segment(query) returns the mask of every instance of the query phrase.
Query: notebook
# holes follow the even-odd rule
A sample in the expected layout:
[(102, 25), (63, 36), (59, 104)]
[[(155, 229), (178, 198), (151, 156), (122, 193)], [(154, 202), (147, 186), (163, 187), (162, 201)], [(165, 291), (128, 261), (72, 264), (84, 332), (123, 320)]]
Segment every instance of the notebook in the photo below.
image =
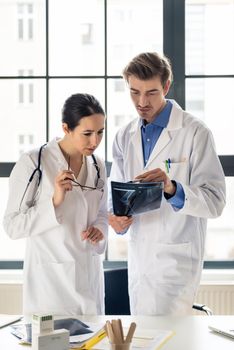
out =
[(233, 327), (228, 327), (221, 325), (209, 325), (208, 328), (213, 331), (221, 334), (232, 338), (234, 339), (234, 324)]
[[(106, 335), (103, 325), (98, 324), (89, 322), (87, 324), (77, 319), (73, 318), (67, 318), (65, 319), (59, 319), (54, 321), (54, 328), (55, 330), (63, 328), (69, 330), (70, 336), (70, 348), (76, 348), (76, 349), (81, 347), (88, 348), (90, 343), (95, 344), (102, 340)], [(20, 323), (22, 324), (11, 325), (11, 333), (15, 336), (20, 339), (20, 344), (25, 345), (31, 345), (32, 341), (32, 328), (30, 323), (24, 324), (26, 323)]]
[(0, 314), (0, 328), (2, 328), (9, 325), (14, 323), (22, 319), (22, 316), (18, 315), (12, 315), (4, 314)]

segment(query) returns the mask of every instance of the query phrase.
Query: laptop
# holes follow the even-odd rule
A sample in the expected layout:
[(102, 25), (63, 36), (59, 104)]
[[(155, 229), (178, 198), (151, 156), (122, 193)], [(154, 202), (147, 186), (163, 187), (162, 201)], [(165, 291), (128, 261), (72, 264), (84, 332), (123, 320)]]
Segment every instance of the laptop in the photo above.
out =
[(234, 324), (232, 328), (227, 327), (222, 325), (209, 325), (208, 328), (213, 331), (221, 334), (232, 338), (234, 339)]
[(22, 316), (18, 315), (12, 315), (4, 314), (0, 314), (0, 328), (2, 328), (9, 325), (14, 323), (22, 319)]

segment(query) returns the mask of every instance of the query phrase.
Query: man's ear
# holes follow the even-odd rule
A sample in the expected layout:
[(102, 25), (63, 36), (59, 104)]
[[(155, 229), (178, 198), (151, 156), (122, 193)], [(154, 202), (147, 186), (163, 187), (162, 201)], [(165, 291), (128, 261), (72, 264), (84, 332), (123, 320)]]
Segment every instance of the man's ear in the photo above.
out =
[(168, 81), (166, 82), (163, 90), (164, 92), (164, 96), (166, 96), (169, 90), (171, 85), (171, 81), (170, 80), (166, 80)]
[(70, 130), (67, 124), (68, 123), (62, 123), (62, 127), (63, 131), (65, 134), (69, 134), (70, 132)]

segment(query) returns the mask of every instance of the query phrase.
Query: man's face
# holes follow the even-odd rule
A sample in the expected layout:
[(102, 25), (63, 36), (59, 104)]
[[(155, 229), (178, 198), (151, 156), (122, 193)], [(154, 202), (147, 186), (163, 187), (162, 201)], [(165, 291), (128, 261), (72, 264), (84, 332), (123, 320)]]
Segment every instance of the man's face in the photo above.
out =
[(141, 80), (131, 74), (128, 78), (128, 86), (129, 84), (131, 98), (141, 118), (146, 120), (148, 123), (152, 122), (155, 118), (161, 111), (164, 107), (166, 103), (165, 97), (169, 89), (170, 85), (169, 79), (163, 88), (160, 77), (155, 77), (149, 80)]

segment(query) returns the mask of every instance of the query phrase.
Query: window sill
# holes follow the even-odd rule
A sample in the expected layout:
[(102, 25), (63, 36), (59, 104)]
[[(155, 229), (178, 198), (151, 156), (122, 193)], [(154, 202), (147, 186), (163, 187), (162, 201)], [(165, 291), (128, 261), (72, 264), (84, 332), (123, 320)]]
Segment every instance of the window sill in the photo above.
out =
[(23, 282), (23, 270), (0, 270), (0, 284), (22, 284)]
[[(213, 269), (204, 269), (202, 272), (201, 285), (222, 285), (226, 284), (230, 285), (234, 285), (234, 270), (228, 269), (227, 270), (223, 269), (224, 270), (217, 269), (211, 270)], [(22, 284), (23, 282), (23, 271), (21, 270), (0, 270), (0, 284)]]
[(226, 284), (230, 285), (234, 285), (234, 270), (232, 269), (203, 269), (202, 273), (201, 284), (202, 285), (222, 285)]

